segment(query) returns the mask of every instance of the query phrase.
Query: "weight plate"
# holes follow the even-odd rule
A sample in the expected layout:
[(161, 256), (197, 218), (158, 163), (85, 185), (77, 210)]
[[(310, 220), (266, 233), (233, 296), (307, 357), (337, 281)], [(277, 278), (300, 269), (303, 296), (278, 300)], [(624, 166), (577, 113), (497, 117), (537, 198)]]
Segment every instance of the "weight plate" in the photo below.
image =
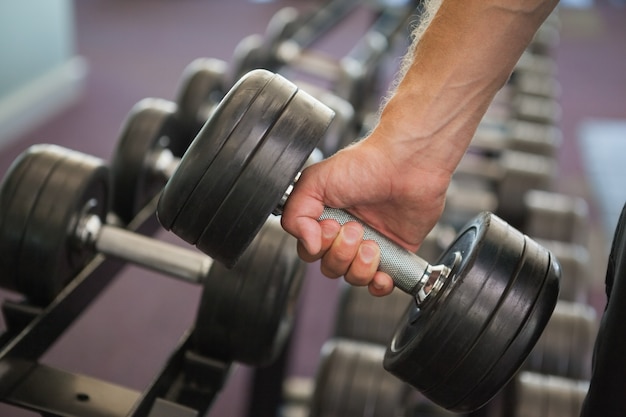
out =
[(178, 115), (187, 133), (188, 142), (182, 146), (172, 150), (176, 156), (182, 156), (193, 138), (195, 137), (225, 93), (227, 63), (221, 60), (213, 58), (198, 58), (190, 63), (183, 72), (179, 86), (177, 99), (178, 107)]
[[(296, 91), (295, 86), (280, 83), (280, 79), (273, 76), (254, 99), (250, 106), (244, 102), (242, 106), (246, 106), (245, 116), (238, 120), (234, 128), (218, 150), (208, 166), (181, 208), (176, 224), (171, 228), (182, 238), (192, 244), (198, 244), (204, 229), (219, 208), (243, 170), (253, 158), (259, 144), (273, 127), (274, 123)], [(212, 130), (212, 123), (208, 123), (193, 143), (202, 142), (215, 143)], [(237, 107), (230, 106), (222, 112), (221, 118), (226, 118), (231, 113), (238, 115), (241, 110)], [(184, 155), (175, 177), (187, 174), (182, 170), (188, 167)], [(196, 150), (190, 147), (190, 152), (196, 152)]]
[[(555, 306), (559, 289), (558, 282), (560, 274), (560, 270), (557, 262), (549, 253), (527, 238), (527, 252), (531, 253), (531, 248), (548, 256), (541, 262), (538, 257), (533, 259), (532, 255), (528, 257), (531, 261), (525, 271), (520, 272), (518, 279), (523, 286), (524, 294), (519, 295), (520, 305), (526, 302), (525, 321), (518, 324), (517, 332), (499, 357), (491, 363), (491, 368), (487, 370), (481, 381), (475, 384), (470, 393), (454, 408), (462, 408), (466, 410), (478, 407), (486, 402), (502, 387), (506, 384), (520, 367), (534, 346), (546, 325)], [(497, 313), (501, 321), (507, 322), (507, 315), (517, 318), (522, 316), (513, 313), (507, 306), (511, 302), (510, 298), (503, 301), (504, 310)], [(536, 285), (531, 284), (531, 276), (538, 278), (543, 277), (543, 282)], [(533, 305), (531, 302), (533, 293), (537, 294)], [(531, 272), (530, 265), (534, 262), (535, 271)], [(515, 329), (516, 323), (512, 322), (509, 324)], [(509, 292), (515, 297), (515, 289)], [(501, 343), (497, 339), (494, 343)]]
[(559, 301), (551, 319), (538, 344), (550, 333), (554, 334), (554, 342), (544, 341), (544, 367), (540, 369), (530, 369), (543, 373), (581, 380), (590, 378), (589, 373), (584, 373), (582, 369), (588, 369), (583, 365), (590, 359), (593, 346), (593, 339), (585, 332), (579, 331), (585, 327), (593, 327), (595, 320), (595, 310), (587, 305)]
[(262, 228), (250, 246), (244, 253), (240, 262), (233, 269), (228, 269), (218, 263), (214, 264), (203, 284), (203, 292), (197, 316), (194, 337), (196, 351), (202, 355), (228, 361), (234, 360), (252, 365), (266, 365), (273, 361), (280, 352), (288, 337), (293, 323), (294, 307), (298, 297), (305, 272), (305, 265), (299, 258), (296, 251), (295, 239), (282, 230), (278, 219), (270, 219)]
[(479, 408), (495, 395), (513, 375), (531, 350), (550, 316), (558, 295), (558, 266), (547, 251), (493, 215), (485, 212), (467, 226), (438, 261), (445, 265), (452, 265), (457, 252), (461, 254), (462, 260), (439, 293), (419, 310), (413, 307), (409, 308), (386, 353), (385, 368), (411, 384), (436, 403), (450, 410), (463, 412)]
[(332, 111), (301, 90), (294, 96), (260, 144), (255, 153), (241, 173), (202, 234), (197, 244), (198, 248), (228, 265), (233, 265), (259, 228), (267, 218), (278, 206), (289, 186), (294, 182), (297, 175), (332, 120)]
[(24, 188), (24, 194), (20, 197), (29, 208), (30, 214), (26, 223), (22, 223), (22, 242), (16, 257), (15, 280), (18, 284), (18, 289), (36, 304), (44, 305), (50, 302), (76, 273), (80, 271), (93, 256), (91, 251), (74, 246), (72, 231), (76, 229), (78, 216), (86, 210), (104, 219), (107, 211), (109, 173), (100, 160), (52, 145), (39, 145), (29, 149), (21, 161), (29, 158), (29, 154), (40, 153), (39, 161), (50, 160), (46, 175), (42, 176), (41, 171), (33, 164), (26, 168), (23, 173), (20, 189)]
[[(164, 227), (168, 230), (175, 228), (182, 229), (177, 224), (181, 213), (195, 189), (213, 160), (241, 122), (249, 109), (272, 77), (267, 74), (255, 73), (257, 74), (242, 78), (227, 94), (217, 107), (209, 122), (204, 126), (181, 159), (175, 175), (172, 176), (165, 187), (159, 202), (157, 212), (159, 220)], [(195, 239), (192, 235), (185, 239), (186, 230), (180, 230), (184, 235), (180, 236), (191, 244)]]
[[(258, 70), (251, 73), (227, 95), (216, 111), (216, 115), (205, 126), (182, 159), (178, 169), (165, 188), (159, 203), (159, 218), (164, 226), (226, 266), (232, 267), (272, 211), (276, 208), (332, 119), (332, 111), (282, 77), (263, 70)], [(267, 82), (258, 98), (249, 99), (246, 84), (263, 81)], [(224, 137), (218, 130), (230, 125), (236, 128), (228, 130), (228, 136)], [(208, 155), (204, 161), (199, 161), (199, 155)]]
[(262, 36), (257, 34), (253, 34), (243, 38), (236, 46), (233, 53), (232, 64), (234, 71), (233, 77), (236, 81), (250, 71), (264, 67), (264, 63), (266, 59), (263, 55), (263, 45), (264, 41)]
[(276, 12), (269, 21), (265, 34), (265, 38), (263, 44), (262, 55), (266, 61), (264, 68), (272, 71), (276, 71), (281, 63), (277, 61), (277, 51), (283, 41), (289, 40), (296, 31), (305, 22), (301, 22), (298, 10), (292, 7), (284, 7)]
[(592, 276), (590, 272), (590, 255), (588, 249), (582, 245), (543, 239), (534, 239), (553, 254), (560, 263), (562, 271), (559, 299), (565, 301), (586, 303), (588, 296), (588, 290)]
[[(50, 173), (59, 159), (58, 153), (50, 152), (42, 152), (41, 146), (37, 145), (28, 149), (17, 157), (9, 168), (3, 180), (0, 190), (0, 254), (0, 266), (1, 270), (0, 279), (3, 287), (12, 290), (20, 288), (18, 276), (18, 258), (24, 242), (24, 232), (38, 197), (39, 185), (46, 182)], [(51, 146), (50, 151), (57, 149)]]
[(348, 394), (351, 382), (351, 377), (354, 371), (356, 355), (342, 355), (342, 352), (336, 348), (338, 342), (331, 339), (322, 346), (320, 362), (315, 379), (315, 387), (311, 400), (309, 417), (320, 417), (326, 414), (337, 413), (341, 411), (341, 408)]
[(182, 129), (176, 118), (177, 107), (175, 103), (166, 100), (154, 98), (148, 98), (140, 101), (131, 109), (122, 128), (120, 136), (111, 161), (111, 169), (113, 193), (112, 198), (112, 210), (121, 218), (124, 223), (128, 223), (151, 199), (161, 191), (167, 180), (155, 170), (154, 164), (159, 152), (172, 147), (182, 140), (183, 134)]
[(344, 339), (334, 339), (325, 343), (322, 350), (322, 356), (315, 383), (315, 389), (311, 403), (310, 417), (370, 417), (407, 415), (409, 400), (409, 393), (408, 386), (384, 370), (381, 364), (384, 353), (384, 347), (379, 345), (352, 341)]
[(392, 339), (396, 324), (400, 320), (409, 303), (413, 303), (413, 298), (397, 289), (385, 297), (375, 297), (371, 295), (366, 287), (358, 287), (350, 285), (345, 285), (342, 292), (335, 324), (335, 337), (356, 340), (378, 344), (385, 345)]

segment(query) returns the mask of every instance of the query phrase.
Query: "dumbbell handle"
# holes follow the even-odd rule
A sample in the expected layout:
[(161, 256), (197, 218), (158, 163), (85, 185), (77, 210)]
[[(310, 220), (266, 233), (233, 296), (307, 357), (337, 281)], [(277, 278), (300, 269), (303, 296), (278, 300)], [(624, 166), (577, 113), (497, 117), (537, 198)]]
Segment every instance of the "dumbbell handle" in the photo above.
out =
[(443, 265), (433, 266), (415, 254), (401, 247), (360, 220), (343, 210), (326, 207), (318, 220), (332, 219), (343, 225), (348, 222), (357, 222), (364, 227), (364, 240), (374, 240), (379, 246), (381, 251), (379, 270), (390, 275), (398, 289), (415, 296), (418, 304), (422, 302), (434, 291), (438, 291), (449, 274), (451, 269)]
[(96, 251), (105, 255), (128, 261), (135, 264), (193, 283), (201, 283), (208, 273), (213, 263), (212, 259), (207, 256), (176, 245), (164, 242), (116, 227), (103, 224), (96, 215), (87, 215), (82, 220), (81, 225), (77, 230), (79, 241), (84, 244), (90, 244)]

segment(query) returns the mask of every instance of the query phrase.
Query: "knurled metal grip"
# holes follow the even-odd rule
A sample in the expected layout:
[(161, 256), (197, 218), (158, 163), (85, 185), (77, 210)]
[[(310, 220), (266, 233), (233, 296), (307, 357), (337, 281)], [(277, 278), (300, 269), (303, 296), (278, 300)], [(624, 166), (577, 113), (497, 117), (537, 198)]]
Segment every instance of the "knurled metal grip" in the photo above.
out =
[(401, 247), (376, 231), (362, 221), (343, 210), (326, 207), (318, 220), (332, 219), (343, 225), (348, 222), (353, 221), (362, 225), (364, 229), (364, 240), (374, 240), (379, 246), (381, 251), (379, 270), (386, 273), (391, 276), (396, 287), (401, 290), (416, 297), (424, 285), (428, 281), (428, 277), (431, 268), (430, 264), (415, 254)]

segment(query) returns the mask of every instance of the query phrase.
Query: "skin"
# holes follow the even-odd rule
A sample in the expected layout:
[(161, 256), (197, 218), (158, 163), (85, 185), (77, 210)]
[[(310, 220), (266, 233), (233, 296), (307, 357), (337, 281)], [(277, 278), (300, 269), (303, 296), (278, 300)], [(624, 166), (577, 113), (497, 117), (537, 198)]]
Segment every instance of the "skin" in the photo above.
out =
[(343, 277), (351, 285), (368, 286), (371, 295), (382, 296), (393, 291), (393, 282), (387, 274), (377, 271), (380, 255), (378, 246), (374, 241), (363, 240), (363, 228), (354, 222), (341, 226), (333, 220), (317, 221), (325, 206), (345, 209), (405, 248), (414, 252), (441, 216), (452, 174), (466, 151), (477, 127), (497, 91), (505, 84), (517, 62), (538, 28), (558, 3), (553, 0), (444, 0), (429, 24), (409, 49), (400, 80), (382, 110), (378, 124), (365, 139), (340, 151), (331, 157), (304, 170), (286, 205), (282, 218), (283, 228), (298, 239), (298, 251), (301, 258), (308, 262), (320, 261), (321, 272), (329, 278)]

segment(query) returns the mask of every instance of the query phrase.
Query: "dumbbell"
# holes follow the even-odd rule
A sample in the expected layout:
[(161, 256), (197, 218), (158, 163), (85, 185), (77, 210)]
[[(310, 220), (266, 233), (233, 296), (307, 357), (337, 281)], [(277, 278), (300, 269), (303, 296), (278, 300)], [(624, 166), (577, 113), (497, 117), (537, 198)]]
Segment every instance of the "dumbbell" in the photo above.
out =
[[(408, 4), (402, 7), (388, 7), (383, 10), (370, 28), (346, 55), (338, 60), (329, 60), (310, 51), (294, 50), (286, 57), (290, 68), (296, 68), (301, 71), (330, 81), (335, 92), (352, 104), (361, 123), (369, 111), (373, 109), (378, 110), (381, 95), (380, 82), (383, 59), (385, 55), (392, 47), (398, 34), (407, 27), (410, 19), (415, 17), (415, 5)], [(320, 61), (323, 65), (315, 64)]]
[(306, 48), (318, 38), (344, 18), (359, 3), (355, 1), (336, 0), (328, 2), (307, 15), (302, 15), (295, 9), (291, 7), (282, 8), (271, 18), (264, 35), (253, 34), (243, 38), (234, 50), (233, 59), (233, 74), (235, 81), (251, 70), (259, 68), (276, 71), (286, 63), (281, 50), (295, 48), (299, 50)]
[(381, 364), (384, 356), (385, 350), (383, 346), (346, 339), (331, 339), (324, 344), (315, 380), (313, 395), (310, 402), (310, 410), (309, 417), (361, 417), (365, 415), (373, 417), (403, 416), (408, 414), (411, 404), (410, 391), (408, 385), (386, 372)]
[(528, 47), (531, 52), (539, 55), (550, 56), (557, 47), (560, 41), (560, 25), (558, 16), (553, 12), (538, 29)]
[(505, 150), (509, 150), (518, 151), (541, 155), (548, 157), (555, 158), (558, 149), (562, 141), (562, 131), (557, 127), (552, 125), (516, 120), (511, 120), (507, 122), (499, 124), (494, 124), (480, 123), (470, 145), (471, 147), (484, 150), (486, 152), (499, 153)]
[(108, 169), (100, 159), (53, 145), (35, 145), (21, 154), (11, 166), (2, 183), (0, 190), (0, 247), (2, 251), (1, 286), (23, 293), (31, 303), (46, 306), (87, 263), (99, 254), (118, 258), (175, 277), (205, 286), (198, 314), (194, 348), (203, 355), (247, 362), (255, 364), (270, 361), (286, 338), (292, 314), (291, 308), (298, 293), (304, 270), (294, 248), (295, 240), (284, 232), (277, 221), (268, 222), (243, 255), (239, 267), (228, 272), (204, 254), (105, 224), (111, 192)]
[(560, 120), (562, 113), (562, 109), (560, 103), (555, 98), (549, 97), (549, 98), (534, 94), (529, 94), (516, 92), (512, 95), (510, 89), (501, 89), (496, 95), (482, 119), (480, 123), (491, 124), (498, 124), (510, 120), (520, 120), (553, 125), (557, 124)]
[(319, 148), (323, 156), (330, 156), (358, 139), (360, 128), (355, 112), (354, 107), (346, 100), (325, 88), (322, 88), (313, 84), (302, 81), (295, 81), (296, 85), (330, 108), (335, 114), (335, 116), (330, 124), (322, 141), (320, 141)]
[(359, 287), (348, 285), (344, 285), (341, 292), (335, 324), (334, 337), (360, 341), (382, 345), (387, 345), (392, 339), (396, 324), (402, 317), (408, 306), (412, 301), (411, 297), (406, 293), (396, 290), (386, 297), (372, 297), (366, 287)]
[[(156, 196), (160, 193), (180, 162), (180, 154), (175, 154), (173, 147), (176, 141), (179, 149), (184, 141), (188, 147), (191, 140), (181, 140), (181, 129), (176, 129), (179, 112), (176, 103), (164, 99), (148, 98), (140, 101), (128, 114), (111, 160), (111, 171), (113, 194), (111, 198), (111, 209), (125, 225)], [(307, 162), (307, 166), (324, 158), (320, 150), (316, 150)]]
[(527, 209), (523, 228), (524, 232), (536, 238), (569, 242), (586, 246), (588, 242), (589, 230), (589, 209), (587, 201), (583, 197), (539, 190), (530, 190), (524, 196), (524, 205)]
[(515, 151), (503, 151), (496, 157), (490, 157), (470, 149), (461, 160), (453, 176), (453, 181), (468, 192), (473, 189), (483, 189), (494, 193), (497, 198), (497, 213), (509, 222), (520, 225), (525, 214), (524, 197), (527, 191), (535, 189), (546, 190), (550, 188), (556, 172), (556, 161), (552, 158)]
[(355, 417), (372, 416), (443, 417), (459, 416), (435, 405), (431, 402), (411, 392), (406, 384), (384, 371), (381, 363), (385, 352), (383, 346), (366, 342), (340, 338), (334, 338), (327, 341), (322, 347), (320, 360), (313, 387), (313, 392), (309, 400), (310, 408), (308, 417)]
[(512, 73), (508, 81), (503, 90), (507, 92), (506, 96), (511, 98), (518, 94), (541, 97), (551, 99), (558, 99), (562, 91), (561, 85), (555, 76), (538, 73), (531, 71), (525, 71), (518, 69)]
[(113, 188), (116, 192), (112, 200), (112, 211), (121, 219), (122, 223), (128, 223), (141, 208), (160, 191), (169, 175), (172, 158), (181, 156), (211, 113), (214, 106), (223, 97), (225, 88), (224, 80), (226, 65), (223, 61), (210, 58), (198, 58), (188, 65), (182, 74), (176, 102), (155, 98), (142, 99), (132, 107), (123, 123), (111, 162), (113, 179)]
[(590, 305), (569, 302), (560, 300), (557, 304), (551, 318), (537, 344), (525, 363), (523, 369), (539, 373), (559, 376), (577, 380), (588, 380), (590, 376), (590, 369), (593, 347), (597, 330), (597, 319), (595, 311)]
[(224, 95), (229, 85), (227, 78), (228, 66), (226, 62), (213, 58), (197, 58), (184, 69), (178, 84), (176, 103), (178, 107), (177, 113), (190, 138), (182, 147), (174, 149), (174, 154), (178, 156), (182, 155), (190, 142), (211, 115), (214, 108)]
[[(235, 74), (239, 76), (254, 68), (261, 68), (276, 71), (280, 68), (282, 73), (298, 73), (308, 77), (312, 77), (332, 86), (331, 90), (347, 100), (353, 107), (358, 120), (362, 120), (362, 114), (372, 99), (376, 100), (375, 106), (378, 107), (379, 94), (373, 93), (378, 85), (377, 80), (383, 55), (387, 52), (397, 32), (404, 27), (415, 10), (414, 6), (384, 8), (375, 22), (345, 57), (338, 59), (308, 48), (312, 36), (309, 32), (319, 36), (319, 29), (309, 30), (306, 25), (291, 38), (281, 37), (279, 41), (275, 41), (276, 37), (266, 35), (265, 39), (255, 34), (242, 40), (235, 50), (234, 59), (236, 69)], [(342, 6), (342, 14), (349, 10), (356, 2), (348, 2), (349, 4)], [(336, 21), (344, 17), (341, 13), (337, 13)], [(297, 36), (301, 31), (307, 36)]]
[[(384, 363), (386, 369), (417, 388), (436, 403), (450, 409), (462, 411), (478, 407), (491, 398), (518, 369), (536, 341), (549, 318), (558, 296), (559, 267), (549, 252), (490, 213), (484, 213), (468, 225), (434, 265), (399, 247), (367, 226), (365, 239), (376, 240), (382, 251), (380, 269), (393, 277), (396, 287), (411, 294), (416, 300), (408, 308), (388, 348)], [(270, 213), (281, 213), (299, 171), (332, 119), (330, 110), (281, 76), (257, 69), (243, 77), (226, 95), (183, 157), (177, 169), (163, 190), (157, 209), (158, 218), (164, 227), (226, 265), (234, 265), (243, 250)], [(342, 210), (326, 208), (320, 219), (334, 219), (341, 223), (358, 220)]]
[(556, 75), (558, 73), (557, 66), (555, 59), (549, 56), (533, 53), (532, 51), (526, 50), (521, 55), (515, 66), (514, 71), (520, 71), (530, 73), (534, 73), (552, 76)]
[(453, 229), (457, 230), (461, 228), (469, 221), (481, 212), (485, 211), (496, 212), (498, 208), (498, 195), (489, 189), (485, 189), (480, 186), (472, 186), (468, 187), (464, 186), (463, 181), (457, 181), (453, 179), (450, 183), (446, 193), (446, 203), (441, 217), (439, 223)]
[[(585, 245), (588, 238), (588, 232), (586, 224), (588, 220), (587, 202), (581, 197), (541, 190), (519, 191), (523, 194), (514, 200), (520, 202), (520, 207), (515, 207), (489, 189), (481, 188), (481, 184), (475, 185), (461, 180), (453, 179), (447, 193), (446, 206), (442, 215), (441, 222), (456, 228), (462, 227), (468, 220), (482, 211), (494, 211), (535, 240), (557, 241)], [(511, 191), (509, 194), (512, 199), (515, 194)]]
[(503, 391), (501, 396), (476, 413), (472, 413), (469, 417), (568, 417), (579, 416), (582, 409), (582, 405), (589, 387), (589, 382), (576, 380), (550, 375), (546, 375), (525, 371), (519, 373)]
[(558, 261), (561, 267), (562, 274), (559, 299), (566, 301), (584, 303), (588, 302), (589, 290), (593, 283), (593, 276), (590, 264), (590, 257), (589, 250), (584, 246), (579, 244), (554, 240), (538, 239), (534, 239), (541, 245), (550, 251)]

